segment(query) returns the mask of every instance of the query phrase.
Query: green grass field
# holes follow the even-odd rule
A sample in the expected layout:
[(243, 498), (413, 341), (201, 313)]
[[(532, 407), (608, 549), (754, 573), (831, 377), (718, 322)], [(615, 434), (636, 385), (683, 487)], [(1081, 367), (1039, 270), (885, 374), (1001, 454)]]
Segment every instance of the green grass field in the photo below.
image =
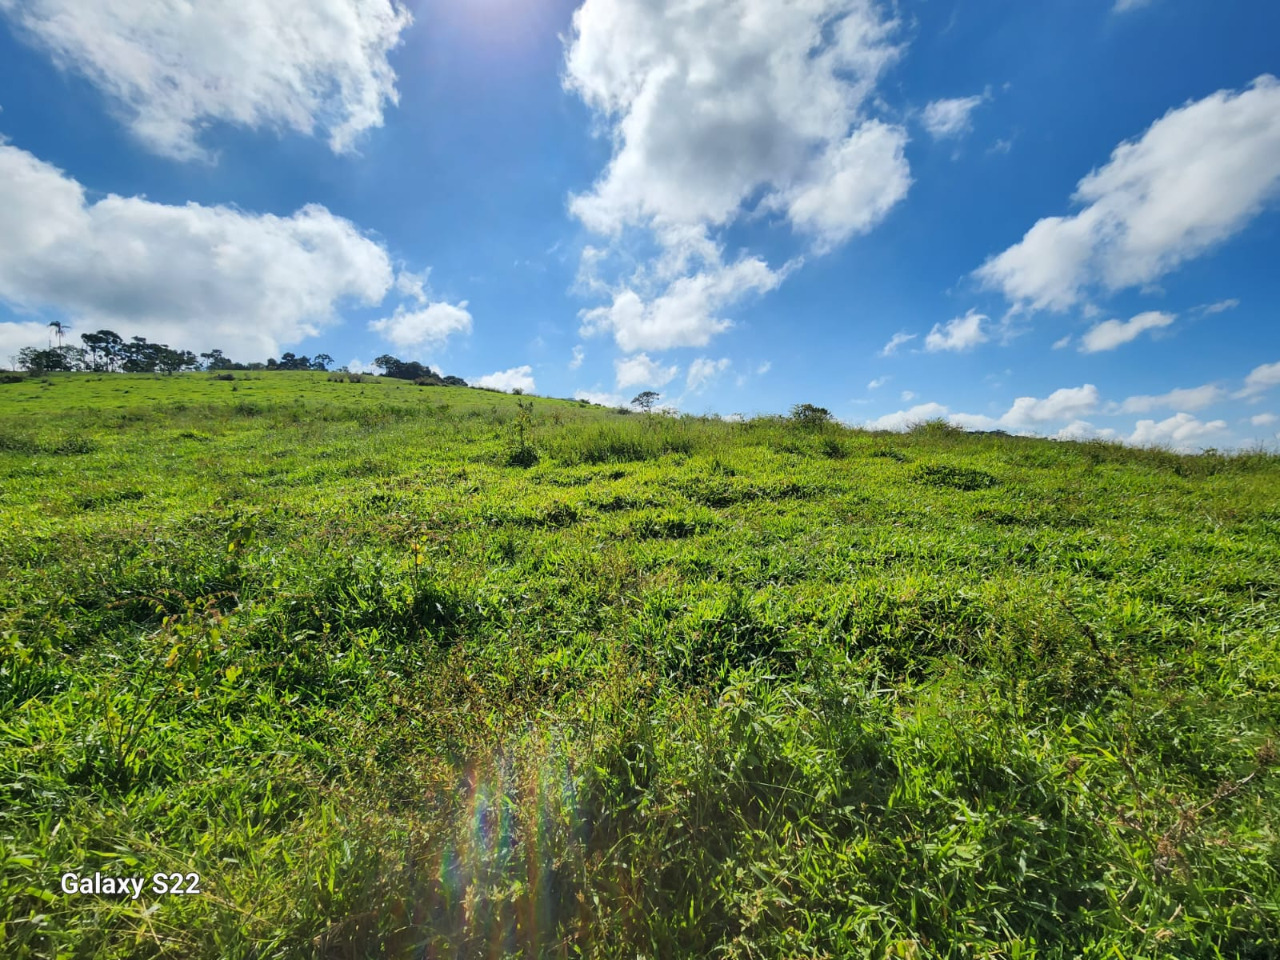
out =
[[(0, 385), (0, 948), (5, 957), (391, 958), (534, 957), (1264, 958), (1280, 955), (1280, 457), (1169, 453), (953, 432), (935, 425), (897, 436), (760, 419), (743, 423), (629, 414), (558, 401), (395, 382), (333, 382), (320, 373), (166, 377), (72, 375)], [(199, 896), (63, 894), (63, 873), (150, 877), (159, 871), (199, 874)]]

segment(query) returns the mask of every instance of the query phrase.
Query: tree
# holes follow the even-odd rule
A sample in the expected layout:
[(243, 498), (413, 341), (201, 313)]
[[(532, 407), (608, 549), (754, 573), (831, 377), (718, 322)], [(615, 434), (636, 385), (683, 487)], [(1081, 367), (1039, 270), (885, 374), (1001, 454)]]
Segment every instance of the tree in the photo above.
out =
[(333, 358), (326, 353), (319, 353), (311, 361), (311, 369), (321, 371), (327, 371), (329, 367), (333, 362)]
[(213, 349), (208, 352), (200, 354), (200, 358), (204, 360), (204, 369), (208, 371), (219, 371), (233, 368), (234, 364), (220, 349)]
[(96, 372), (112, 372), (120, 366), (124, 358), (124, 339), (114, 332), (104, 329), (93, 333), (82, 334), (81, 339), (90, 356), (90, 369)]
[(813, 428), (820, 427), (832, 421), (832, 415), (828, 409), (805, 403), (793, 406), (791, 412), (791, 418), (802, 427)]
[(61, 321), (56, 320), (51, 322), (47, 325), (53, 330), (58, 342), (60, 348), (62, 346), (64, 337), (68, 327)]
[(79, 369), (83, 366), (84, 351), (72, 346), (64, 346), (56, 348), (40, 349), (29, 347), (20, 350), (17, 359), (20, 367), (30, 373), (37, 374), (52, 372), (67, 372)]
[(641, 409), (649, 413), (660, 398), (660, 394), (651, 390), (647, 390), (637, 395), (631, 402), (632, 405)]

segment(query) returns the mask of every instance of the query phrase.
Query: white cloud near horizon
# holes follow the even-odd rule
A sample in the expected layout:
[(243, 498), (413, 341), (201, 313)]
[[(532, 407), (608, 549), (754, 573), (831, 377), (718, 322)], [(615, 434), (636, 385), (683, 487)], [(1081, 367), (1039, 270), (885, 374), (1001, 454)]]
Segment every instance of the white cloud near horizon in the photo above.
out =
[(1280, 80), (1263, 74), (1242, 92), (1223, 90), (1169, 111), (1139, 137), (1118, 145), (1107, 163), (1081, 179), (1072, 200), (1084, 207), (1077, 214), (1041, 218), (1017, 244), (990, 259), (974, 273), (985, 286), (998, 289), (1019, 308), (1065, 310), (1083, 302), (1094, 288), (1109, 292), (1151, 284), (1189, 260), (1207, 252), (1240, 231), (1272, 202), (1280, 189)]
[(971, 309), (965, 316), (955, 318), (945, 324), (935, 324), (925, 340), (925, 348), (927, 352), (963, 352), (989, 340), (984, 325), (990, 318)]
[(575, 400), (585, 400), (589, 402), (611, 407), (623, 406), (627, 403), (621, 394), (595, 390), (576, 390), (573, 395)]
[[(50, 312), (70, 321), (77, 333), (107, 327), (124, 336), (140, 335), (197, 351), (219, 347), (238, 360), (260, 360), (337, 322), (341, 303), (380, 304), (393, 284), (394, 269), (386, 250), (350, 222), (313, 203), (286, 217), (194, 203), (177, 206), (113, 194), (91, 201), (80, 183), (26, 151), (0, 141), (0, 299), (22, 312)], [(30, 332), (27, 323), (0, 325), (0, 345)]]
[(536, 385), (531, 365), (520, 366), (486, 375), (469, 382), (474, 386), (498, 390), (508, 393), (518, 389), (525, 393), (531, 393), (535, 391)]
[(1135, 340), (1144, 332), (1165, 328), (1171, 325), (1176, 318), (1173, 314), (1157, 311), (1149, 311), (1137, 315), (1127, 321), (1111, 319), (1092, 326), (1081, 338), (1080, 353), (1092, 353), (1108, 351)]
[(643, 386), (662, 387), (675, 378), (679, 371), (678, 366), (663, 367), (659, 362), (653, 360), (644, 352), (631, 357), (616, 359), (614, 363), (617, 389), (622, 390), (634, 386)]
[(934, 140), (957, 138), (969, 132), (972, 128), (972, 112), (987, 100), (986, 95), (973, 95), (975, 96), (936, 100), (928, 103), (922, 114), (921, 120), (926, 130)]
[(1181, 451), (1188, 451), (1204, 446), (1203, 442), (1223, 434), (1228, 424), (1223, 420), (1203, 422), (1190, 413), (1180, 412), (1162, 421), (1142, 420), (1137, 423), (1133, 432), (1126, 440), (1130, 445), (1168, 447)]
[(613, 146), (611, 160), (590, 189), (570, 199), (570, 212), (590, 231), (609, 240), (610, 250), (635, 245), (641, 253), (621, 258), (628, 264), (607, 281), (597, 277), (606, 256), (595, 247), (584, 251), (585, 285), (610, 303), (583, 312), (583, 334), (610, 333), (624, 352), (704, 345), (734, 325), (724, 312), (747, 297), (775, 290), (798, 259), (776, 270), (750, 252), (726, 259), (721, 233), (758, 212), (777, 217), (819, 254), (874, 228), (905, 195), (910, 185), (903, 127), (870, 117), (867, 108), (881, 74), (901, 53), (893, 39), (899, 26), (871, 0), (743, 0), (665, 4), (641, 0), (585, 0), (575, 13), (566, 51), (564, 85), (591, 109)]
[(0, 0), (0, 12), (14, 22), (16, 35), (48, 53), (59, 67), (87, 78), (109, 101), (135, 136), (153, 152), (180, 160), (210, 157), (199, 136), (210, 124), (222, 122), (252, 129), (291, 130), (310, 135), (322, 130), (335, 153), (350, 152), (362, 133), (383, 123), (383, 107), (397, 103), (396, 76), (387, 59), (413, 18), (407, 9), (392, 0), (206, 0), (196, 3), (174, 3), (161, 0)]

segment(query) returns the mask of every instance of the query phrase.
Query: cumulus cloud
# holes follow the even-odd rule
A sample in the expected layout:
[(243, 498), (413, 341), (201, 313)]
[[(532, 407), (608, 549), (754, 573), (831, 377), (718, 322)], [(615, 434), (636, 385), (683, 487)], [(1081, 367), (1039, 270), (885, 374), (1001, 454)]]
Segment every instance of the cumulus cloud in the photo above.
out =
[(904, 431), (916, 424), (939, 418), (946, 418), (950, 412), (946, 406), (936, 403), (927, 403), (915, 406), (907, 410), (899, 411), (882, 416), (865, 424), (870, 430)]
[(716, 360), (701, 357), (696, 359), (691, 363), (687, 374), (686, 389), (692, 392), (697, 392), (730, 367), (730, 361), (727, 357)]
[(585, 350), (581, 345), (577, 345), (573, 348), (572, 357), (568, 365), (569, 370), (576, 370), (581, 367), (585, 359)]
[(624, 406), (626, 402), (621, 394), (601, 391), (581, 390), (576, 390), (573, 395), (576, 400), (585, 400), (589, 402), (612, 407)]
[(575, 13), (566, 56), (565, 85), (593, 110), (614, 146), (610, 162), (589, 191), (571, 198), (570, 211), (590, 230), (618, 245), (637, 232), (657, 253), (628, 276), (604, 283), (595, 276), (605, 258), (596, 247), (584, 253), (585, 288), (607, 294), (611, 304), (583, 313), (586, 332), (611, 332), (624, 351), (702, 345), (732, 325), (721, 312), (745, 296), (772, 291), (786, 275), (750, 254), (728, 263), (718, 234), (754, 212), (776, 215), (821, 252), (875, 227), (904, 196), (910, 184), (903, 128), (868, 116), (866, 106), (884, 69), (899, 55), (893, 38), (897, 27), (872, 0), (734, 0), (730, 2), (653, 3), (648, 0), (586, 0)]
[(1223, 400), (1227, 394), (1219, 385), (1207, 384), (1196, 388), (1179, 388), (1160, 395), (1149, 395), (1131, 396), (1107, 411), (1117, 413), (1146, 413), (1160, 409), (1168, 409), (1178, 411), (1193, 411), (1205, 408)]
[(1189, 451), (1204, 446), (1204, 442), (1224, 432), (1228, 426), (1222, 419), (1203, 423), (1190, 413), (1181, 412), (1163, 421), (1141, 420), (1136, 424), (1134, 432), (1126, 441), (1137, 446), (1153, 446), (1168, 447), (1182, 451)]
[(283, 344), (298, 342), (337, 320), (337, 307), (343, 302), (380, 303), (391, 286), (394, 271), (386, 251), (351, 223), (315, 204), (284, 217), (192, 203), (177, 207), (113, 194), (90, 202), (82, 185), (53, 166), (16, 147), (0, 142), (0, 299), (21, 310), (56, 310), (81, 330), (108, 327), (125, 336), (141, 335), (198, 351), (218, 347), (234, 351), (237, 359), (263, 359)]
[(975, 272), (985, 285), (1002, 290), (1009, 300), (1026, 308), (1064, 310), (1080, 302), (1095, 286), (1110, 291), (1149, 284), (1239, 232), (1274, 198), (1280, 185), (1280, 80), (1265, 74), (1242, 92), (1222, 91), (1168, 112), (1135, 141), (1124, 142), (1113, 151), (1109, 162), (1080, 181), (1073, 199), (1084, 208), (1074, 215), (1043, 218), (1016, 244), (990, 260)]
[(671, 381), (678, 373), (678, 366), (664, 367), (643, 352), (631, 357), (615, 360), (614, 364), (617, 389), (621, 390), (634, 386), (663, 386)]
[(525, 393), (532, 393), (536, 388), (535, 380), (532, 374), (532, 367), (528, 364), (482, 376), (471, 381), (475, 386), (509, 392), (517, 389)]
[[(998, 418), (980, 414), (953, 412), (941, 404), (927, 403), (886, 415), (870, 423), (873, 429), (903, 429), (910, 424), (941, 416), (956, 425), (969, 429), (1006, 429), (1018, 432), (1029, 432), (1052, 422), (1078, 420), (1097, 410), (1099, 403), (1099, 392), (1093, 384), (1086, 384), (1080, 387), (1058, 389), (1045, 398), (1025, 397), (1017, 398), (1006, 413)], [(902, 396), (903, 403), (914, 399), (914, 394), (905, 391)]]
[(1247, 375), (1242, 391), (1236, 395), (1239, 399), (1260, 395), (1275, 386), (1280, 384), (1280, 362), (1259, 365)]
[(1114, 429), (1106, 428), (1099, 428), (1087, 421), (1081, 420), (1074, 420), (1065, 427), (1053, 434), (1054, 439), (1063, 440), (1116, 439), (1119, 435)]
[(1276, 415), (1272, 413), (1263, 413), (1251, 417), (1250, 420), (1251, 425), (1256, 426), (1263, 427), (1272, 425), (1276, 423), (1278, 419)]
[(986, 100), (985, 94), (967, 97), (935, 100), (927, 105), (922, 114), (922, 122), (926, 130), (935, 140), (960, 137), (972, 130), (972, 112)]
[(1146, 331), (1160, 329), (1170, 326), (1176, 318), (1171, 314), (1150, 310), (1125, 321), (1112, 319), (1098, 324), (1089, 329), (1081, 338), (1080, 353), (1093, 353), (1111, 350), (1134, 340)]
[(1029, 397), (1017, 398), (1009, 410), (999, 419), (1003, 425), (1017, 427), (1028, 427), (1047, 422), (1082, 418), (1096, 410), (1099, 404), (1099, 393), (1095, 385), (1087, 384), (1080, 387), (1058, 389), (1044, 399)]
[(984, 325), (990, 318), (986, 316), (971, 310), (964, 316), (955, 318), (944, 325), (936, 323), (925, 339), (925, 349), (929, 352), (951, 351), (958, 352), (970, 349), (988, 340)]
[(908, 334), (904, 332), (898, 332), (893, 335), (880, 352), (881, 357), (886, 357), (894, 355), (901, 346), (917, 338), (917, 334)]
[(399, 306), (390, 317), (372, 321), (367, 325), (369, 329), (380, 334), (383, 338), (401, 348), (437, 347), (445, 343), (452, 335), (470, 333), (474, 319), (467, 309), (467, 300), (455, 305), (443, 302), (429, 303), (418, 308)]
[(182, 160), (206, 155), (198, 136), (213, 121), (252, 128), (291, 129), (308, 135), (324, 130), (333, 151), (349, 151), (362, 132), (382, 124), (384, 106), (397, 103), (396, 78), (387, 58), (413, 17), (393, 0), (211, 0), (180, 4), (142, 0), (101, 0), (88, 4), (71, 0), (0, 0), (0, 11), (16, 24), (18, 36), (47, 51), (58, 65), (86, 77), (114, 104), (134, 134), (151, 150)]
[(611, 304), (583, 311), (581, 333), (586, 336), (610, 332), (620, 349), (628, 352), (644, 349), (660, 350), (684, 346), (703, 347), (716, 335), (730, 328), (733, 322), (721, 315), (724, 309), (751, 293), (764, 293), (781, 284), (782, 273), (771, 270), (760, 258), (750, 257), (728, 266), (716, 263), (701, 271), (675, 280), (659, 296), (647, 297), (630, 284), (625, 284), (613, 294)]

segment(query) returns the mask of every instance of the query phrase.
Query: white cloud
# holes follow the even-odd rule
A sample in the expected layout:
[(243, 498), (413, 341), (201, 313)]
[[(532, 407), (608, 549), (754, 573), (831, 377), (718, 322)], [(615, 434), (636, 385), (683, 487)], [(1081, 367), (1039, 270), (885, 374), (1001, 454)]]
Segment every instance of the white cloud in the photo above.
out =
[(1175, 389), (1162, 395), (1142, 395), (1129, 397), (1107, 412), (1126, 413), (1145, 413), (1160, 409), (1168, 409), (1178, 411), (1196, 411), (1212, 405), (1227, 397), (1225, 392), (1219, 385), (1207, 384), (1199, 387)]
[(338, 304), (349, 301), (378, 304), (392, 285), (393, 269), (386, 251), (348, 221), (312, 204), (287, 217), (195, 204), (172, 206), (112, 194), (91, 202), (80, 183), (24, 151), (0, 141), (0, 299), (22, 310), (50, 309), (66, 315), (79, 331), (108, 327), (125, 336), (142, 335), (188, 349), (222, 348), (238, 360), (262, 359), (336, 321)]
[[(727, 225), (739, 216), (746, 201), (763, 188), (776, 202), (829, 183), (843, 171), (842, 157), (856, 165), (866, 159), (848, 145), (881, 125), (863, 120), (862, 109), (881, 73), (899, 53), (890, 38), (896, 27), (868, 0), (815, 0), (802, 4), (779, 0), (739, 0), (733, 3), (653, 3), (646, 0), (586, 0), (574, 15), (564, 80), (608, 125), (616, 150), (608, 168), (589, 193), (573, 198), (573, 210), (591, 230), (609, 235), (629, 224)], [(864, 209), (848, 209), (852, 229), (868, 219)], [(863, 200), (873, 208), (882, 206), (880, 198), (867, 192)], [(890, 169), (883, 186), (895, 184), (900, 171)]]
[(925, 341), (925, 349), (929, 352), (951, 351), (958, 352), (970, 349), (989, 340), (983, 325), (990, 318), (971, 309), (965, 316), (954, 318), (945, 325), (935, 324)]
[(1202, 442), (1222, 433), (1228, 426), (1222, 419), (1204, 423), (1189, 413), (1181, 412), (1163, 421), (1142, 420), (1137, 423), (1134, 432), (1126, 442), (1139, 446), (1161, 446), (1183, 451), (1188, 451), (1204, 445)]
[(361, 374), (372, 374), (377, 373), (378, 368), (371, 363), (366, 363), (354, 357), (347, 365), (345, 369), (350, 373)]
[(761, 259), (745, 258), (728, 267), (717, 264), (694, 274), (676, 279), (659, 296), (647, 298), (627, 283), (614, 293), (611, 304), (583, 311), (581, 332), (585, 337), (607, 332), (612, 334), (618, 346), (626, 352), (642, 349), (660, 350), (683, 346), (703, 347), (716, 335), (731, 328), (732, 321), (720, 315), (723, 309), (750, 294), (770, 291), (781, 283), (782, 273), (771, 270)]
[(876, 390), (883, 386), (890, 381), (891, 377), (887, 376), (884, 376), (871, 380), (867, 385), (867, 390)]
[(946, 418), (949, 412), (947, 407), (937, 403), (926, 403), (904, 410), (882, 416), (865, 424), (870, 430), (904, 431), (916, 424), (939, 418)]
[(1279, 418), (1273, 413), (1264, 413), (1250, 417), (1250, 423), (1254, 426), (1269, 426), (1276, 423)]
[(867, 233), (886, 217), (889, 211), (907, 195), (911, 182), (908, 165), (904, 153), (907, 137), (904, 129), (877, 121), (869, 121), (819, 162), (812, 180), (788, 192), (785, 197), (788, 218), (796, 229), (814, 236), (817, 252), (828, 252), (855, 234)]
[[(45, 322), (29, 321), (0, 322), (0, 361), (9, 362), (15, 359), (20, 350), (27, 347), (44, 348), (51, 344), (51, 331)], [(76, 333), (85, 331), (72, 331)]]
[(1087, 384), (1076, 388), (1063, 388), (1055, 391), (1046, 398), (1022, 397), (1016, 399), (1010, 409), (999, 419), (1002, 425), (1023, 428), (1046, 422), (1079, 419), (1095, 411), (1099, 404), (1099, 392), (1093, 384)]
[(581, 367), (585, 359), (585, 349), (580, 345), (576, 345), (573, 349), (572, 358), (567, 366), (571, 370), (576, 370)]
[(901, 402), (908, 403), (915, 399), (917, 395), (915, 392), (908, 390), (901, 391), (900, 398)]
[(1080, 353), (1093, 353), (1111, 350), (1134, 340), (1144, 332), (1167, 327), (1176, 319), (1174, 315), (1156, 311), (1149, 311), (1135, 316), (1128, 321), (1110, 320), (1098, 324), (1089, 329), (1081, 338)]
[(1073, 339), (1071, 335), (1066, 335), (1053, 343), (1052, 349), (1057, 350), (1063, 349), (1070, 345)]
[(1211, 315), (1228, 311), (1234, 309), (1240, 305), (1239, 299), (1231, 298), (1201, 307), (1200, 312)]
[(647, 354), (641, 353), (634, 356), (614, 361), (617, 389), (621, 390), (634, 386), (663, 386), (675, 378), (678, 372), (678, 366), (662, 367), (660, 363), (649, 358)]
[(621, 394), (600, 391), (576, 390), (573, 395), (576, 400), (585, 400), (589, 402), (611, 407), (623, 406), (626, 402)]
[(693, 393), (700, 390), (721, 373), (728, 369), (731, 361), (727, 358), (722, 358), (714, 361), (707, 358), (696, 358), (691, 364), (687, 373), (686, 388)]
[(1246, 378), (1243, 390), (1236, 395), (1239, 399), (1260, 395), (1275, 386), (1280, 384), (1280, 362), (1257, 366)]
[(535, 380), (532, 374), (532, 367), (528, 364), (480, 377), (471, 382), (475, 386), (509, 392), (518, 389), (525, 393), (532, 393), (536, 388)]
[(1119, 436), (1114, 429), (1106, 428), (1098, 428), (1090, 422), (1082, 420), (1074, 420), (1053, 435), (1053, 439), (1064, 440), (1115, 439)]
[(898, 332), (893, 335), (880, 352), (881, 357), (886, 357), (894, 355), (897, 351), (899, 347), (917, 338), (917, 334), (908, 334), (904, 332)]
[(611, 283), (598, 279), (609, 253), (591, 246), (583, 253), (581, 288), (607, 295), (611, 303), (583, 314), (585, 332), (610, 331), (624, 351), (703, 345), (732, 326), (721, 312), (744, 296), (772, 291), (786, 275), (747, 253), (726, 265), (720, 234), (756, 212), (777, 215), (820, 253), (875, 227), (904, 196), (910, 184), (903, 127), (869, 117), (867, 108), (882, 72), (900, 53), (892, 38), (897, 26), (870, 0), (737, 0), (731, 3), (655, 3), (650, 0), (585, 0), (575, 13), (566, 55), (565, 85), (593, 110), (613, 146), (611, 161), (589, 191), (571, 198), (570, 210), (590, 231), (609, 238), (611, 250), (634, 241), (642, 255), (621, 258), (640, 267)]
[(772, 365), (770, 361), (765, 361), (756, 368), (756, 374), (762, 376), (770, 372)]
[(418, 309), (399, 306), (391, 317), (369, 322), (368, 327), (371, 331), (378, 332), (383, 338), (401, 348), (418, 347), (437, 347), (445, 343), (452, 335), (470, 333), (473, 322), (472, 316), (467, 309), (467, 300), (457, 305), (441, 302), (429, 303)]
[(1280, 81), (1264, 74), (1243, 92), (1221, 91), (1167, 113), (1136, 140), (1118, 145), (1107, 164), (1080, 180), (1074, 199), (1085, 207), (1074, 215), (1043, 218), (1016, 244), (983, 265), (975, 274), (988, 286), (1001, 289), (1008, 299), (1026, 308), (1064, 310), (1080, 302), (1094, 286), (1110, 291), (1149, 284), (1237, 233), (1265, 208), (1280, 186)]
[(397, 103), (396, 78), (387, 58), (413, 17), (393, 0), (206, 0), (195, 3), (154, 0), (0, 0), (0, 10), (18, 25), (18, 35), (49, 52), (56, 63), (89, 79), (118, 109), (134, 134), (153, 151), (182, 160), (206, 155), (199, 134), (213, 121), (257, 129), (291, 129), (308, 135), (324, 129), (333, 151), (348, 151), (362, 132), (382, 124), (384, 105)]
[(935, 100), (927, 105), (922, 116), (922, 121), (927, 131), (935, 140), (962, 136), (972, 129), (972, 112), (986, 100), (985, 94), (967, 97)]

